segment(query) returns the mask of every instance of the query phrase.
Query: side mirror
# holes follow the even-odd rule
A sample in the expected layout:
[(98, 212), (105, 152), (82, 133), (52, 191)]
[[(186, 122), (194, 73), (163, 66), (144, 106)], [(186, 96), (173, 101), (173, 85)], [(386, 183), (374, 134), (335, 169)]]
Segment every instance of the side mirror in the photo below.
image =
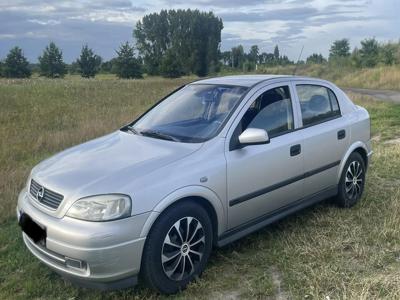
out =
[(267, 131), (263, 129), (253, 128), (247, 128), (239, 137), (239, 141), (242, 146), (251, 145), (256, 145), (269, 143), (269, 137)]

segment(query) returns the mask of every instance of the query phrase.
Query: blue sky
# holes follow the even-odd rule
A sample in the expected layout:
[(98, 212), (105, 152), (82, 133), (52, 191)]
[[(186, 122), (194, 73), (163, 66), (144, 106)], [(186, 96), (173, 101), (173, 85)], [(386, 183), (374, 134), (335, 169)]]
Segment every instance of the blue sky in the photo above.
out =
[(278, 44), (282, 52), (295, 60), (304, 44), (304, 57), (315, 52), (327, 56), (330, 44), (335, 39), (348, 38), (353, 46), (357, 46), (361, 40), (367, 37), (374, 37), (381, 41), (398, 41), (400, 37), (400, 0), (264, 0), (156, 0), (152, 1), (136, 0), (99, 0), (95, 1), (81, 0), (64, 1), (38, 0), (0, 0), (0, 59), (4, 58), (11, 47), (17, 45), (21, 47), (30, 61), (35, 62), (45, 46), (50, 41), (54, 41), (63, 50), (65, 61), (70, 62), (76, 59), (83, 44), (87, 44), (106, 60), (112, 58), (121, 41), (133, 41), (132, 31), (136, 23), (146, 14), (164, 9), (195, 8), (206, 11), (212, 11), (223, 20), (223, 25), (221, 49), (226, 50), (241, 43), (247, 49), (254, 44), (258, 44), (261, 51), (272, 52), (274, 45)]

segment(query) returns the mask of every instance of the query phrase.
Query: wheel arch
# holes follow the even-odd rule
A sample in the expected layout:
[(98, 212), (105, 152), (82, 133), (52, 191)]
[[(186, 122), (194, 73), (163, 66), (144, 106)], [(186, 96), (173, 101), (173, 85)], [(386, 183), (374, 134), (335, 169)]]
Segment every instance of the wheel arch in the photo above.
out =
[(343, 169), (350, 155), (354, 152), (355, 152), (359, 153), (362, 157), (364, 161), (366, 167), (367, 169), (368, 163), (368, 149), (366, 144), (360, 141), (357, 141), (351, 145), (343, 157), (341, 161), (339, 170), (337, 178), (337, 182), (339, 182)]
[(185, 201), (192, 201), (202, 206), (209, 214), (213, 227), (213, 238), (214, 244), (217, 240), (219, 235), (226, 230), (226, 216), (224, 207), (219, 197), (211, 190), (205, 187), (199, 186), (190, 186), (175, 191), (167, 196), (156, 205), (143, 227), (141, 233), (141, 237), (147, 236), (155, 222), (157, 221), (158, 217), (168, 209)]

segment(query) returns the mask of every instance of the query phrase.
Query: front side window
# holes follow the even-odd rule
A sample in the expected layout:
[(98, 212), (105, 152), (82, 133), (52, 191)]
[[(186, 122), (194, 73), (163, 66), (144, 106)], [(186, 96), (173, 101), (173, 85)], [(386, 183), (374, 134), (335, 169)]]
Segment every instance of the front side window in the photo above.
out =
[(269, 136), (272, 137), (285, 133), (294, 129), (292, 107), (290, 94), (288, 86), (282, 86), (267, 91), (262, 94), (254, 101), (246, 112), (241, 121), (242, 131), (248, 128), (257, 128), (266, 130)]
[(325, 87), (316, 85), (297, 85), (296, 87), (297, 93), (299, 97), (302, 114), (303, 126), (307, 126), (320, 123), (331, 119), (335, 117), (340, 116), (340, 111), (337, 99), (333, 92), (329, 89)]
[(221, 128), (238, 103), (241, 98), (246, 92), (248, 88), (239, 86), (230, 86), (206, 84), (192, 84), (183, 88), (172, 94), (165, 99), (134, 123), (132, 127), (137, 134), (158, 138), (184, 142), (203, 142), (215, 136)]

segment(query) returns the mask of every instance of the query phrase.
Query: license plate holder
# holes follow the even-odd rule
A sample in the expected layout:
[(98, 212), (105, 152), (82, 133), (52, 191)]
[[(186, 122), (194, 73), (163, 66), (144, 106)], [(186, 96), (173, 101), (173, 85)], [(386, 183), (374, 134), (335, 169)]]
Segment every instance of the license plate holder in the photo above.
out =
[(34, 222), (30, 216), (24, 213), (22, 213), (19, 219), (19, 225), (24, 233), (26, 233), (35, 243), (42, 242), (40, 243), (45, 243), (46, 239), (46, 230), (44, 229), (35, 222)]

